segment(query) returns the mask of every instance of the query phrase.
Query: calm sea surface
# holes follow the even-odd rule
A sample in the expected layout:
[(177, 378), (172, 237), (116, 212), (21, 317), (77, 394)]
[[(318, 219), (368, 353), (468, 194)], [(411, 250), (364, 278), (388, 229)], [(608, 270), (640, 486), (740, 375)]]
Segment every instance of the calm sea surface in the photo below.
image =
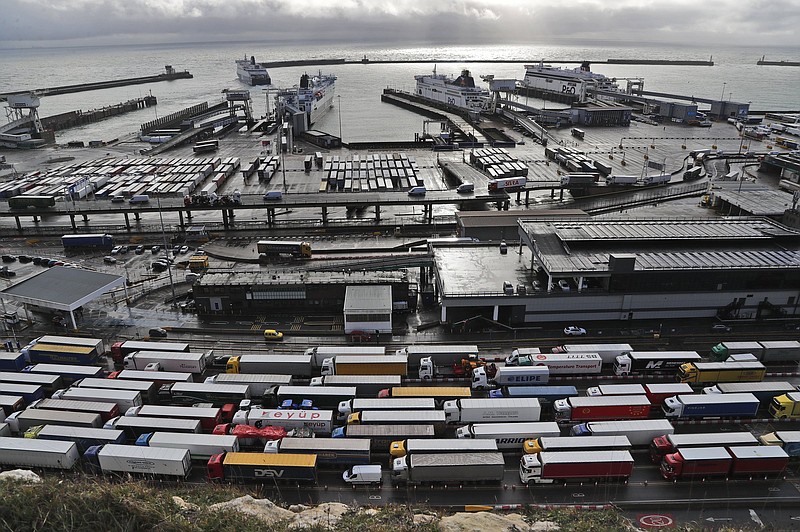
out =
[[(363, 64), (322, 66), (322, 72), (337, 76), (336, 89), (340, 109), (333, 108), (314, 127), (338, 135), (340, 113), (344, 141), (389, 140), (412, 140), (415, 132), (422, 132), (422, 117), (379, 100), (384, 87), (413, 91), (414, 75), (430, 73), (436, 65), (438, 73), (457, 75), (465, 67), (475, 76), (523, 79), (524, 65), (544, 59), (559, 67), (557, 60), (604, 60), (610, 58), (638, 58), (707, 60), (713, 56), (714, 67), (685, 66), (593, 65), (592, 70), (618, 79), (622, 87), (626, 77), (644, 77), (646, 90), (747, 102), (756, 110), (800, 110), (800, 67), (756, 66), (756, 61), (765, 53), (770, 60), (799, 60), (800, 50), (793, 48), (758, 48), (734, 47), (704, 48), (608, 44), (597, 46), (539, 45), (514, 46), (449, 46), (345, 47), (341, 45), (292, 46), (263, 43), (206, 43), (72, 48), (0, 49), (0, 92), (56, 86), (157, 74), (169, 63), (179, 70), (189, 70), (195, 78), (42, 98), (40, 117), (75, 110), (89, 110), (153, 93), (158, 99), (158, 106), (60, 133), (57, 141), (109, 139), (137, 131), (140, 124), (203, 101), (215, 103), (224, 99), (221, 90), (246, 88), (237, 80), (234, 59), (255, 54), (257, 61), (322, 58), (389, 60), (418, 59), (431, 61), (423, 64)], [(270, 69), (273, 86), (289, 87), (298, 83), (302, 72), (317, 72), (315, 67)], [(262, 88), (252, 88), (254, 114), (263, 115), (268, 102)], [(485, 61), (508, 58), (519, 63), (493, 64)], [(472, 59), (464, 63), (435, 63), (447, 59)]]

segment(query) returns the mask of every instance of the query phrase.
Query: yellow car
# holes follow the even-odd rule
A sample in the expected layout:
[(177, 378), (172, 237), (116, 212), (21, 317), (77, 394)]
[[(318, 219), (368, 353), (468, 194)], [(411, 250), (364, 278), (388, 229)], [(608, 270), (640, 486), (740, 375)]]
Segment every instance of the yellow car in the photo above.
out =
[(264, 338), (267, 340), (275, 340), (275, 341), (283, 339), (283, 333), (272, 329), (266, 329), (263, 333)]

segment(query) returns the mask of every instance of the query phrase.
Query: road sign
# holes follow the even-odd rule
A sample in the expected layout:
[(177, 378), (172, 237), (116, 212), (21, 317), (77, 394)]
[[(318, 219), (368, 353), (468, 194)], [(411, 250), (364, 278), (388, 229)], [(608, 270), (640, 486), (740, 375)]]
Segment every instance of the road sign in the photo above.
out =
[(663, 528), (675, 526), (675, 522), (672, 516), (668, 514), (642, 514), (637, 516), (637, 520), (641, 526), (649, 528)]

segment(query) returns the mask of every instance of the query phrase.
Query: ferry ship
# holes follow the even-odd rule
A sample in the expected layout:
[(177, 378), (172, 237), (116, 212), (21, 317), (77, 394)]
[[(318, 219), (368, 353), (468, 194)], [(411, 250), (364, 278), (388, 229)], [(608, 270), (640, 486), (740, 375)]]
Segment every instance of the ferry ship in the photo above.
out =
[(583, 102), (587, 100), (587, 88), (607, 91), (618, 92), (619, 88), (615, 79), (609, 78), (604, 75), (591, 72), (589, 62), (583, 62), (579, 68), (568, 69), (546, 65), (541, 62), (537, 65), (525, 65), (526, 72), (523, 82), (525, 86), (543, 91), (570, 95), (574, 95), (578, 101)]
[(421, 75), (415, 76), (416, 84), (416, 95), (445, 104), (476, 112), (480, 112), (487, 104), (489, 100), (489, 91), (475, 86), (474, 79), (471, 75), (469, 70), (462, 70), (461, 75), (454, 79), (450, 76), (436, 73), (435, 69), (432, 75)]
[(325, 113), (333, 106), (333, 100), (335, 96), (335, 83), (336, 77), (332, 75), (324, 75), (320, 72), (317, 76), (310, 76), (306, 74), (301, 75), (299, 87), (278, 93), (278, 98), (285, 111), (291, 113), (304, 113), (307, 119), (306, 126), (311, 126)]
[(240, 60), (236, 60), (238, 79), (244, 83), (252, 86), (259, 85), (267, 85), (271, 83), (271, 80), (266, 68), (264, 65), (256, 62), (254, 56), (251, 56), (249, 61), (245, 55), (245, 58)]

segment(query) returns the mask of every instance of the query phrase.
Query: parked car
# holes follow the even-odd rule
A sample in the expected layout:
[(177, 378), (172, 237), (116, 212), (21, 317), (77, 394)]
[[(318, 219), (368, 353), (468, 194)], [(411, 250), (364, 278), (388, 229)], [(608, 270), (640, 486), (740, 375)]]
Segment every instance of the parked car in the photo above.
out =
[(580, 327), (574, 326), (569, 326), (564, 328), (564, 334), (568, 336), (582, 336), (587, 334), (586, 329)]
[(13, 262), (17, 260), (16, 258), (10, 255), (3, 255), (0, 258), (3, 261), (1, 262), (8, 263)]
[(138, 254), (143, 254), (145, 250), (145, 246), (143, 245), (138, 245), (135, 249), (135, 254), (140, 255)]
[(129, 252), (129, 246), (127, 245), (121, 245), (120, 248), (119, 253), (126, 254)]
[(122, 246), (118, 245), (113, 247), (110, 253), (113, 255), (119, 254), (121, 252)]
[(712, 324), (711, 330), (714, 332), (731, 332), (732, 328), (729, 326), (724, 324), (718, 323), (713, 325)]
[(33, 258), (29, 256), (25, 255), (19, 255), (18, 258), (19, 262), (25, 264), (23, 263), (28, 263), (32, 262)]
[(161, 250), (161, 246), (159, 245), (155, 245), (151, 247), (151, 252), (152, 254), (156, 254)]
[(0, 268), (0, 277), (7, 278), (14, 277), (16, 274), (16, 272), (12, 270), (9, 270), (7, 266), (4, 266)]
[(181, 254), (185, 254), (188, 253), (189, 249), (189, 247), (185, 245), (180, 247), (179, 251)]
[(570, 290), (570, 286), (567, 280), (562, 279), (557, 281), (557, 283), (560, 289), (565, 292), (569, 292)]
[(114, 257), (109, 255), (103, 258), (103, 261), (108, 264), (115, 264), (117, 261), (118, 260)]

